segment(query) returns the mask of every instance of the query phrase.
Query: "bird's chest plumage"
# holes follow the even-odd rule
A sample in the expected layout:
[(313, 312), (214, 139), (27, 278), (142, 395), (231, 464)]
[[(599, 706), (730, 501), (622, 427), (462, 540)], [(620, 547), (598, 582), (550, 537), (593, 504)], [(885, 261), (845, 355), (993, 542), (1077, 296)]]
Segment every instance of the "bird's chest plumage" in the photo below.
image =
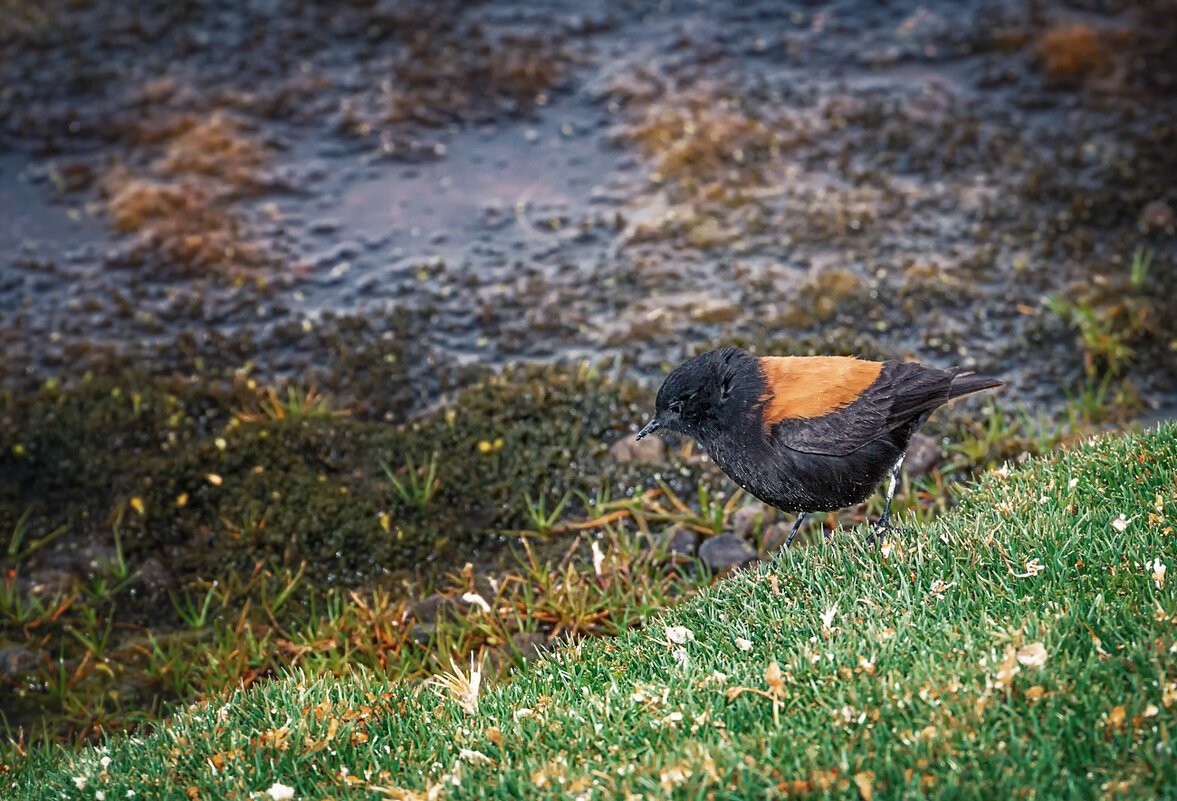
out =
[(704, 444), (710, 458), (741, 487), (764, 502), (788, 512), (832, 511), (866, 500), (897, 456), (889, 442), (879, 441), (847, 455), (835, 456), (798, 452), (773, 442), (769, 436), (759, 431), (745, 432), (735, 436), (722, 436)]

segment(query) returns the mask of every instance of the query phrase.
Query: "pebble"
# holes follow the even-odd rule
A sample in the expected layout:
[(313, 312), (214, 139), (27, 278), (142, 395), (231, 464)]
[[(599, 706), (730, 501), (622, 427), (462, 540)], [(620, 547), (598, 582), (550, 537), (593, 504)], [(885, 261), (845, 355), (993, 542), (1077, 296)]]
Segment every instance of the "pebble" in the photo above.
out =
[(175, 578), (159, 559), (153, 556), (147, 558), (140, 566), (135, 575), (131, 586), (152, 599), (160, 596), (175, 584)]
[(547, 637), (537, 632), (521, 632), (511, 635), (511, 644), (524, 660), (534, 659), (552, 647)]
[(435, 593), (415, 603), (412, 608), (413, 616), (417, 622), (427, 627), (433, 627), (441, 614), (454, 615), (460, 615), (462, 611), (462, 605), (453, 598), (440, 594)]
[(935, 439), (916, 432), (909, 443), (902, 470), (910, 477), (917, 477), (925, 474), (932, 470), (944, 457), (944, 453), (938, 441)]
[(1141, 212), (1139, 220), (1143, 227), (1154, 230), (1171, 231), (1177, 226), (1177, 215), (1172, 208), (1166, 201), (1158, 199), (1147, 203)]
[(726, 533), (707, 539), (699, 549), (699, 558), (714, 572), (719, 572), (729, 568), (744, 565), (756, 559), (756, 553), (734, 534)]
[(39, 659), (36, 653), (20, 646), (11, 646), (0, 649), (0, 675), (11, 677), (34, 670), (38, 665)]
[(773, 519), (774, 510), (759, 501), (755, 501), (737, 510), (731, 517), (731, 528), (734, 535), (745, 541), (751, 541), (757, 532), (757, 518), (761, 521), (760, 528), (761, 532), (765, 531)]
[(699, 534), (691, 529), (682, 526), (674, 525), (662, 532), (659, 538), (659, 550), (672, 555), (692, 556), (697, 552)]

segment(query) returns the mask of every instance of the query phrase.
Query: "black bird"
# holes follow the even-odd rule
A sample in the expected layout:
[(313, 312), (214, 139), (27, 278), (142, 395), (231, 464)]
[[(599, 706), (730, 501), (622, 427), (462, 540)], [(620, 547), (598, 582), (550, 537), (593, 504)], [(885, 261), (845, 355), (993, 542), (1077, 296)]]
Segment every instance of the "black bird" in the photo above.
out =
[(694, 437), (723, 471), (750, 494), (781, 510), (799, 515), (784, 545), (789, 546), (808, 513), (836, 510), (865, 501), (883, 478), (890, 474), (885, 507), (875, 533), (889, 531), (889, 510), (909, 440), (935, 409), (957, 398), (1000, 386), (1003, 382), (956, 369), (943, 370), (899, 361), (875, 362), (849, 357), (758, 357), (731, 346), (692, 357), (671, 372), (657, 392), (655, 417), (638, 433), (638, 439), (662, 428)]

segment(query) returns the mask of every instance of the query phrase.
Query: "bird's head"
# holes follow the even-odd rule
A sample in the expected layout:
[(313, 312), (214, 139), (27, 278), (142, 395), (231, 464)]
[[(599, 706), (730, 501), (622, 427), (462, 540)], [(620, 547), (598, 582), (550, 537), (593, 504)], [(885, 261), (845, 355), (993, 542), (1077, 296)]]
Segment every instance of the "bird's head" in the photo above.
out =
[(755, 357), (743, 350), (729, 347), (711, 351), (689, 359), (669, 374), (657, 393), (655, 416), (638, 434), (638, 440), (660, 429), (671, 430), (691, 436), (705, 445), (720, 431), (733, 429), (741, 425), (749, 410), (757, 401), (760, 392), (761, 378)]

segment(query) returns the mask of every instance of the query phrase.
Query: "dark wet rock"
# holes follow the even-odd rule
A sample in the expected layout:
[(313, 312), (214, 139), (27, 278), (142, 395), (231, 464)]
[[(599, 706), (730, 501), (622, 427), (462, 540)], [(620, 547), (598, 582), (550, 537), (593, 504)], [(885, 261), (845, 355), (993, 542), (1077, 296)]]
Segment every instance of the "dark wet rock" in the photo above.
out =
[[(763, 537), (764, 554), (770, 555), (779, 550), (784, 543), (792, 526), (792, 522), (775, 523), (767, 527)], [(794, 545), (798, 542), (795, 540)]]
[(938, 440), (917, 432), (910, 441), (902, 469), (908, 476), (917, 477), (925, 474), (932, 470), (945, 456)]
[(36, 669), (40, 662), (40, 658), (36, 653), (20, 646), (0, 647), (0, 674), (10, 678)]
[(731, 517), (731, 528), (734, 535), (745, 541), (752, 541), (757, 530), (759, 521), (759, 529), (763, 533), (770, 524), (774, 516), (774, 510), (759, 501), (755, 501), (737, 510)]
[(165, 593), (173, 586), (176, 579), (157, 557), (150, 556), (139, 566), (132, 584), (132, 588), (150, 598), (155, 598)]
[(452, 597), (439, 594), (434, 594), (415, 603), (412, 608), (412, 613), (417, 622), (422, 625), (432, 627), (436, 625), (440, 618), (454, 618), (459, 616), (464, 612), (465, 608), (461, 603)]
[[(765, 533), (763, 553), (767, 556), (774, 554), (782, 548), (796, 520), (791, 519), (786, 521), (775, 523)], [(819, 542), (824, 535), (822, 528), (808, 526), (799, 531), (790, 548), (805, 547)]]
[(511, 644), (514, 650), (526, 661), (535, 658), (553, 647), (546, 636), (537, 632), (517, 632), (511, 636)]
[(712, 571), (717, 572), (749, 563), (756, 558), (756, 553), (739, 538), (732, 534), (725, 533), (706, 540), (699, 549), (699, 557)]
[(663, 552), (672, 555), (691, 556), (695, 554), (698, 546), (699, 534), (692, 529), (682, 526), (674, 525), (657, 535), (658, 549)]
[(415, 643), (423, 646), (428, 645), (434, 636), (435, 630), (434, 626), (424, 626), (419, 624), (415, 624), (410, 628), (409, 635), (409, 639)]
[(1172, 208), (1166, 201), (1158, 199), (1148, 202), (1141, 212), (1139, 219), (1141, 226), (1151, 230), (1157, 230), (1172, 233), (1177, 226), (1177, 215)]
[(310, 224), (308, 231), (313, 235), (322, 236), (332, 234), (339, 230), (340, 226), (339, 221), (332, 219), (320, 219)]
[(665, 463), (666, 459), (666, 446), (663, 440), (657, 436), (650, 436), (638, 441), (635, 434), (629, 434), (616, 442), (609, 448), (609, 454), (618, 464), (627, 464), (631, 463), (657, 465)]
[(361, 247), (355, 243), (351, 242), (344, 242), (336, 245), (329, 249), (318, 257), (318, 262), (320, 266), (332, 266), (347, 262), (352, 259), (356, 258), (361, 252)]
[(80, 566), (71, 568), (62, 566), (31, 570), (28, 575), (29, 585), (35, 593), (41, 596), (50, 598), (68, 593), (81, 580), (79, 576), (84, 575), (84, 571)]

